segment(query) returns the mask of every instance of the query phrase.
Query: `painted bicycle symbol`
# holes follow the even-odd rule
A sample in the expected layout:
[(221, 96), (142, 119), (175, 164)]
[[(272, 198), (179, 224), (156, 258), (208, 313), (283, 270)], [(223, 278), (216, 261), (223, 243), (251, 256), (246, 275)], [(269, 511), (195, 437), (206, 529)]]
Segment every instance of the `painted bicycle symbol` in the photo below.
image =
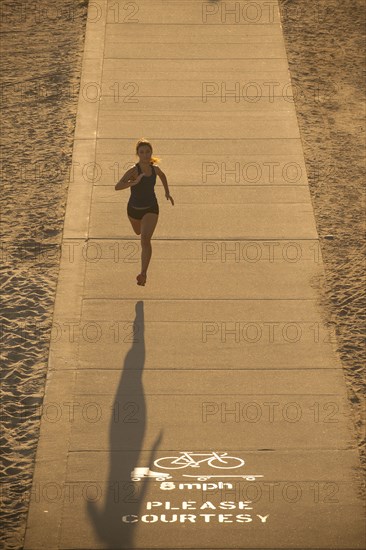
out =
[[(190, 452), (185, 452), (181, 451), (180, 456), (162, 457), (154, 461), (154, 465), (157, 467), (167, 469), (180, 469), (190, 467), (199, 467), (199, 465), (206, 462), (209, 465), (214, 468), (238, 468), (244, 465), (245, 461), (239, 457), (229, 456), (227, 452), (198, 453)], [(199, 456), (207, 457), (200, 460), (196, 460), (192, 457), (197, 457)]]

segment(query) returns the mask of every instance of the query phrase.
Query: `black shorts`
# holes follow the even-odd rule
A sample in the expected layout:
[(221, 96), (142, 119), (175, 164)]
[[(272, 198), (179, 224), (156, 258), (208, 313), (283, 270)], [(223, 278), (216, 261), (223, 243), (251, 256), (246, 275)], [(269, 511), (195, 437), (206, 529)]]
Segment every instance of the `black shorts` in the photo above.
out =
[(150, 206), (143, 209), (141, 208), (134, 208), (129, 202), (127, 205), (127, 214), (132, 218), (141, 220), (145, 213), (154, 213), (159, 214), (159, 208), (158, 203), (156, 203)]

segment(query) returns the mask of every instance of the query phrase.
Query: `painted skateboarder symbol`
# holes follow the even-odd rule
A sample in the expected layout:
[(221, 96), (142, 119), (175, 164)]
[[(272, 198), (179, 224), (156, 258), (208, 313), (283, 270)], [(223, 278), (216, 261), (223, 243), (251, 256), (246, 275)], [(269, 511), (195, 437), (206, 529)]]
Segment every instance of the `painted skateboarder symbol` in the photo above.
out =
[(256, 478), (263, 477), (263, 475), (248, 475), (250, 474), (244, 475), (196, 475), (198, 476), (183, 474), (183, 477), (188, 477), (197, 479), (199, 481), (205, 481), (209, 479), (226, 478), (226, 477), (231, 478), (238, 478), (245, 479), (248, 481), (255, 481)]

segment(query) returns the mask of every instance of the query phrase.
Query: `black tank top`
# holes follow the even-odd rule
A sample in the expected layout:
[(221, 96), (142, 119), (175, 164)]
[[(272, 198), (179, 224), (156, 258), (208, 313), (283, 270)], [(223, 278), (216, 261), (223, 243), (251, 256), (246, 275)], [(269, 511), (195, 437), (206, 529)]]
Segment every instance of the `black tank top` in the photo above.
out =
[[(157, 203), (157, 198), (155, 194), (154, 188), (156, 181), (156, 174), (154, 166), (151, 163), (152, 172), (152, 176), (143, 176), (138, 184), (134, 185), (130, 187), (131, 195), (130, 193), (129, 204), (132, 206), (136, 206), (140, 207), (149, 206), (153, 205)], [(141, 174), (142, 172), (140, 165), (137, 163), (138, 174)]]

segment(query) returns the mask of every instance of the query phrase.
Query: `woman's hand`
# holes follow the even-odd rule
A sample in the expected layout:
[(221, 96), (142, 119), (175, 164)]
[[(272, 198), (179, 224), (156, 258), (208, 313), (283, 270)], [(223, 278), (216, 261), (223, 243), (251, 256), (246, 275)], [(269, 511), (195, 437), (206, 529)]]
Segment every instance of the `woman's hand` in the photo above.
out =
[(170, 200), (172, 204), (173, 205), (174, 205), (174, 201), (170, 194), (168, 193), (165, 194), (167, 200)]
[(140, 173), (142, 174), (138, 175), (136, 179), (132, 181), (130, 186), (132, 187), (133, 186), (137, 184), (141, 181), (142, 177), (146, 176), (145, 175), (144, 173)]

